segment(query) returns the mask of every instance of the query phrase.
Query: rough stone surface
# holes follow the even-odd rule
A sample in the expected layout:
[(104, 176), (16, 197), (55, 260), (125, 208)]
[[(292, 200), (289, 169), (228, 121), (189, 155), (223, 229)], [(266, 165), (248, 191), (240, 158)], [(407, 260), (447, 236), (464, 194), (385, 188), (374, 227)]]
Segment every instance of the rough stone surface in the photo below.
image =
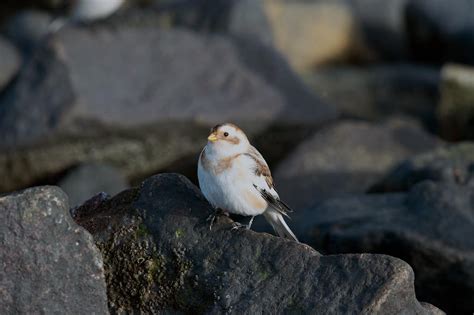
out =
[(110, 195), (114, 195), (128, 188), (129, 184), (123, 174), (117, 169), (109, 165), (94, 163), (84, 163), (69, 171), (68, 173), (58, 184), (66, 193), (69, 198), (69, 204), (73, 207), (82, 204), (93, 196), (101, 192), (106, 193)]
[(19, 69), (20, 65), (20, 58), (16, 50), (8, 41), (1, 37), (0, 38), (0, 91), (5, 87), (16, 74)]
[(108, 314), (105, 282), (101, 254), (95, 246), (91, 235), (73, 221), (69, 214), (69, 208), (66, 195), (57, 187), (37, 187), (0, 198), (0, 309), (2, 314), (57, 314), (61, 313), (74, 314)]
[(474, 309), (474, 247), (474, 182), (471, 178), (471, 182), (461, 185), (453, 183), (437, 183), (429, 181), (418, 184), (408, 193), (351, 197), (330, 200), (295, 217), (292, 223), (295, 228), (304, 231), (300, 237), (313, 246), (331, 254), (363, 252), (387, 254), (401, 258), (410, 264), (415, 270), (415, 285), (418, 298), (438, 306), (449, 314), (471, 314)]
[(405, 64), (386, 64), (366, 67), (335, 66), (323, 68), (306, 75), (305, 78), (309, 86), (325, 101), (336, 106), (344, 116), (373, 120), (378, 120), (396, 114), (408, 115), (421, 121), (431, 130), (436, 130), (436, 109), (439, 97), (440, 71), (434, 67)]
[(406, 191), (418, 183), (427, 180), (450, 183), (464, 184), (474, 177), (474, 144), (470, 143), (461, 143), (440, 148), (432, 152), (425, 153), (402, 162), (391, 171), (379, 182), (371, 188), (371, 192), (393, 192)]
[(383, 124), (375, 124), (360, 122), (342, 121), (324, 129), (299, 145), (288, 158), (278, 165), (274, 176), (277, 189), (282, 199), (295, 209), (302, 209), (328, 198), (341, 195), (365, 192), (395, 165), (401, 161), (413, 155), (429, 151), (441, 144), (437, 139), (423, 131), (417, 124), (403, 120), (392, 120)]
[(378, 255), (347, 255), (323, 256), (308, 246), (279, 238), (246, 230), (230, 231), (232, 221), (226, 217), (220, 217), (211, 232), (206, 217), (213, 211), (195, 186), (181, 176), (170, 174), (162, 174), (148, 179), (137, 188), (125, 192), (90, 209), (86, 206), (78, 209), (77, 221), (92, 233), (103, 254), (108, 286), (109, 307), (112, 312), (174, 312), (219, 314), (224, 312), (239, 313), (304, 313), (327, 314), (350, 313), (391, 314), (434, 314), (437, 310), (423, 306), (416, 300), (413, 288), (413, 274), (411, 268), (402, 261), (391, 257)]
[[(296, 99), (288, 102), (287, 93), (281, 94), (260, 75), (246, 67), (232, 41), (220, 36), (208, 36), (182, 30), (160, 30), (149, 27), (136, 28), (130, 27), (99, 27), (95, 29), (68, 28), (61, 32), (54, 47), (50, 46), (24, 69), (15, 85), (0, 102), (1, 109), (7, 114), (0, 118), (0, 132), (1, 146), (5, 147), (31, 143), (64, 129), (87, 123), (118, 127), (135, 127), (150, 123), (158, 124), (170, 120), (200, 123), (211, 125), (228, 120), (261, 130), (270, 124), (298, 123), (316, 125), (334, 117), (336, 113), (313, 98), (311, 104)], [(290, 106), (294, 119), (288, 121), (284, 114)], [(127, 59), (127, 66), (122, 61)]]
[(451, 1), (439, 0), (409, 0), (406, 10), (406, 29), (412, 53), (416, 58), (425, 62), (434, 62), (443, 63), (447, 61), (474, 64), (474, 6), (471, 0), (455, 0)]
[(441, 92), (441, 100), (438, 109), (438, 117), (442, 136), (449, 140), (474, 139), (474, 67), (463, 66), (459, 65), (447, 65), (442, 69)]

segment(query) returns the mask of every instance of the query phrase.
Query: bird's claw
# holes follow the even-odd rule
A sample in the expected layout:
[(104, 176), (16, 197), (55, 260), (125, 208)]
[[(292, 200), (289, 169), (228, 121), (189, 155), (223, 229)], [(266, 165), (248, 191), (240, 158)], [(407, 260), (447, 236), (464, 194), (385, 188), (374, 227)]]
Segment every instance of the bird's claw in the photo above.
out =
[(233, 231), (238, 230), (245, 228), (247, 228), (247, 226), (242, 224), (238, 222), (233, 222), (232, 225), (233, 225), (231, 230)]
[(206, 220), (208, 222), (210, 222), (209, 227), (210, 232), (212, 229), (212, 227), (217, 218), (218, 214), (216, 213), (214, 213), (210, 215)]

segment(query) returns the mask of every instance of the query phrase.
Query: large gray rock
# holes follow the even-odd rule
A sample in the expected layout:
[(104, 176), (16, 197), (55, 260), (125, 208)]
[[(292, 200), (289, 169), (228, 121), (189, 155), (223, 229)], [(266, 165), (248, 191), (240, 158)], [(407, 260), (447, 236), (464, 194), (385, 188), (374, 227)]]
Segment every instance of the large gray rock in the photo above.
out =
[(19, 69), (20, 65), (20, 58), (15, 48), (6, 40), (0, 37), (0, 92), (5, 87), (16, 74)]
[(114, 195), (128, 188), (129, 184), (123, 174), (116, 168), (106, 164), (90, 163), (84, 163), (69, 171), (60, 181), (57, 185), (65, 191), (69, 198), (69, 202), (72, 207), (82, 204), (96, 194), (103, 192), (109, 195)]
[(413, 288), (413, 274), (411, 268), (401, 260), (381, 255), (347, 255), (323, 256), (308, 246), (280, 238), (245, 230), (231, 231), (232, 221), (226, 217), (220, 217), (210, 232), (206, 218), (213, 210), (196, 187), (183, 177), (171, 174), (163, 174), (148, 179), (137, 188), (125, 192), (112, 199), (79, 208), (76, 219), (92, 233), (103, 254), (108, 286), (109, 306), (111, 312), (183, 313), (209, 313), (213, 314), (230, 313), (303, 313), (326, 314), (352, 313), (389, 314), (441, 314), (439, 310), (431, 306), (423, 306), (416, 300)]
[[(298, 99), (290, 101), (263, 78), (244, 65), (232, 41), (219, 36), (207, 36), (181, 30), (164, 31), (153, 28), (118, 27), (114, 30), (105, 27), (93, 30), (69, 28), (61, 32), (54, 47), (48, 47), (24, 69), (15, 85), (0, 102), (4, 114), (0, 119), (0, 137), (3, 147), (32, 143), (48, 135), (86, 123), (114, 127), (127, 128), (160, 123), (170, 120), (196, 122), (210, 125), (229, 120), (261, 130), (272, 123), (285, 124), (298, 123), (316, 125), (335, 116), (335, 112), (314, 98), (309, 101), (300, 103)], [(291, 106), (294, 119), (288, 120), (282, 112)]]
[(399, 64), (393, 65), (388, 64), (366, 67), (335, 66), (323, 68), (306, 75), (305, 79), (314, 92), (327, 102), (335, 105), (343, 115), (368, 120), (379, 120), (395, 114), (402, 114), (411, 116), (421, 121), (432, 130), (436, 130), (436, 109), (439, 98), (440, 70), (434, 67), (405, 64)]
[(362, 122), (341, 121), (315, 134), (296, 148), (289, 157), (279, 164), (275, 173), (275, 183), (282, 199), (295, 209), (302, 209), (328, 198), (341, 195), (365, 192), (393, 167), (401, 161), (413, 155), (429, 151), (441, 144), (437, 139), (423, 131), (418, 125), (406, 120), (392, 120), (383, 124), (374, 124)]
[(465, 184), (474, 176), (474, 143), (461, 143), (440, 148), (432, 152), (428, 152), (414, 157), (400, 163), (375, 185), (371, 189), (372, 192), (389, 192), (406, 191), (418, 183), (427, 180), (450, 183)]
[(471, 0), (455, 0), (451, 1), (439, 0), (409, 0), (406, 10), (406, 30), (412, 52), (416, 58), (425, 62), (430, 61), (442, 63), (447, 61), (474, 64), (474, 7)]
[(471, 178), (471, 182), (465, 184), (425, 182), (416, 185), (409, 193), (351, 197), (330, 200), (317, 207), (308, 209), (293, 220), (293, 227), (301, 232), (301, 239), (329, 254), (365, 252), (393, 255), (406, 261), (414, 268), (416, 276), (415, 283), (418, 298), (425, 300), (438, 306), (449, 314), (470, 314), (474, 309), (474, 235), (474, 182)]
[(61, 313), (74, 314), (108, 314), (106, 288), (101, 254), (95, 246), (91, 235), (73, 221), (69, 214), (69, 208), (66, 195), (57, 187), (37, 187), (0, 198), (0, 309), (2, 314), (57, 314)]

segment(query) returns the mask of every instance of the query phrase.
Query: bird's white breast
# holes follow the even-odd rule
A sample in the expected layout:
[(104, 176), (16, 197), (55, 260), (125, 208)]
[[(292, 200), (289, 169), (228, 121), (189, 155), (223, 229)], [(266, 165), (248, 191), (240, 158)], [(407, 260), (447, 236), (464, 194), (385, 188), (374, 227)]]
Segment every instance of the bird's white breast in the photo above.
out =
[(198, 177), (201, 190), (210, 203), (214, 206), (222, 209), (231, 213), (249, 216), (253, 216), (261, 214), (265, 211), (268, 206), (267, 202), (262, 198), (260, 194), (253, 185), (257, 182), (261, 180), (255, 173), (253, 169), (254, 163), (251, 158), (244, 155), (240, 155), (230, 163), (228, 168), (224, 169), (214, 168), (218, 163), (211, 160), (210, 165), (207, 170), (200, 159), (198, 166)]

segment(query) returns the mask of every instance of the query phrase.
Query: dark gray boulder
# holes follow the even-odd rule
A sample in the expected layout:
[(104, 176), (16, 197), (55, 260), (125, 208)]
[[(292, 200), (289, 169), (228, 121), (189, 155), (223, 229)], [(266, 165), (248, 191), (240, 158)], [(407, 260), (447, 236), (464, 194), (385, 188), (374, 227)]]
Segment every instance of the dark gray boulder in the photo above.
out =
[(418, 183), (427, 180), (451, 183), (464, 184), (474, 177), (474, 144), (467, 142), (440, 148), (434, 151), (419, 155), (402, 162), (395, 167), (387, 175), (371, 188), (371, 192), (389, 192), (406, 191)]
[(173, 312), (218, 314), (223, 313), (304, 313), (327, 314), (351, 313), (392, 314), (436, 314), (440, 311), (433, 307), (424, 307), (416, 300), (413, 288), (413, 274), (411, 268), (401, 260), (381, 255), (345, 255), (323, 256), (308, 246), (269, 235), (246, 230), (231, 231), (232, 221), (226, 217), (219, 217), (211, 232), (206, 218), (213, 210), (195, 186), (182, 176), (171, 174), (163, 174), (149, 178), (138, 187), (124, 192), (112, 199), (93, 202), (77, 209), (76, 220), (90, 231), (103, 254), (108, 286), (109, 306), (111, 312), (139, 312), (162, 313)]
[(68, 196), (71, 207), (77, 206), (82, 204), (96, 194), (103, 192), (110, 195), (114, 195), (128, 188), (129, 185), (124, 175), (116, 168), (106, 164), (92, 163), (84, 163), (70, 170), (60, 181), (58, 185)]
[(409, 43), (412, 54), (419, 60), (443, 63), (447, 61), (474, 64), (474, 7), (471, 0), (455, 0), (451, 1), (437, 0), (409, 0), (406, 10), (406, 30)]
[(66, 195), (58, 188), (45, 186), (31, 189), (0, 197), (0, 308), (1, 314), (57, 314), (61, 313), (74, 314), (108, 314), (106, 288), (101, 254), (95, 246), (91, 235), (73, 221), (69, 214), (69, 207)]
[(401, 258), (410, 264), (415, 271), (415, 285), (418, 298), (438, 306), (449, 314), (471, 314), (474, 309), (474, 247), (474, 180), (467, 184), (424, 182), (417, 185), (407, 193), (362, 196), (334, 199), (309, 209), (295, 217), (292, 223), (296, 230), (301, 231), (301, 239), (328, 254), (353, 253), (361, 252), (386, 254)]
[(295, 209), (303, 209), (323, 200), (336, 196), (365, 192), (385, 175), (395, 165), (413, 155), (429, 151), (437, 147), (441, 144), (439, 140), (422, 130), (418, 125), (407, 120), (392, 120), (383, 124), (374, 124), (363, 122), (341, 121), (318, 132), (311, 138), (303, 142), (292, 152), (290, 156), (278, 165), (275, 172), (275, 183), (282, 199)]

